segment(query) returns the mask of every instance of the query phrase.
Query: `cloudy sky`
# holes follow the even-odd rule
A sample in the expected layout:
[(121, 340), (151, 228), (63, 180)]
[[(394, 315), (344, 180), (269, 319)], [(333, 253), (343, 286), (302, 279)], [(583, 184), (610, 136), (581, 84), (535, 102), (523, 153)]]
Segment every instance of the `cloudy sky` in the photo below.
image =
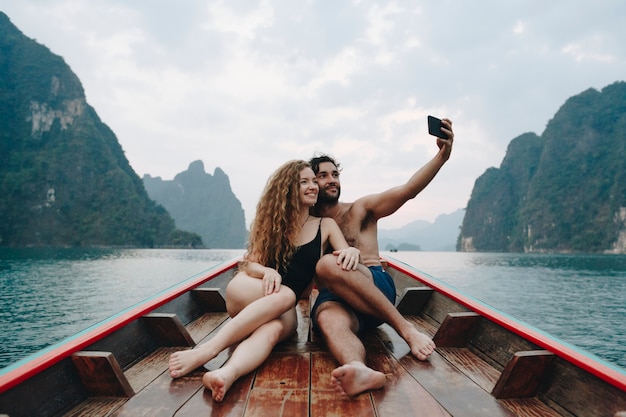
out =
[(491, 166), (499, 167), (510, 140), (527, 131), (540, 133), (566, 99), (589, 88), (600, 89), (626, 77), (626, 4), (623, 0), (399, 1), (301, 1), (101, 0), (0, 0), (0, 8), (25, 35), (35, 39), (63, 58), (81, 80), (89, 103), (116, 135), (137, 175), (148, 174), (170, 180), (195, 160), (202, 160), (209, 174), (217, 167), (225, 171), (250, 223), (259, 195), (268, 177), (278, 166), (289, 159), (306, 158), (317, 152), (331, 153), (343, 164), (342, 194), (345, 201), (403, 183), (436, 153), (435, 139), (427, 134), (426, 117), (431, 114), (452, 119), (456, 136), (452, 157), (430, 186), (391, 217), (380, 222), (381, 228), (397, 228), (416, 220), (431, 220), (466, 206), (476, 178)]

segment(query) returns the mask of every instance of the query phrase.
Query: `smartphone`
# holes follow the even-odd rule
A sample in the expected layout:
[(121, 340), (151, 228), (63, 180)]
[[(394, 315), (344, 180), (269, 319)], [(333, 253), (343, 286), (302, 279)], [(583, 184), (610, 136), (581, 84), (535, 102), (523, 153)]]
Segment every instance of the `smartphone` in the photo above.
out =
[(446, 133), (441, 130), (442, 126), (442, 120), (430, 115), (428, 117), (428, 128), (429, 134), (445, 139), (449, 139)]

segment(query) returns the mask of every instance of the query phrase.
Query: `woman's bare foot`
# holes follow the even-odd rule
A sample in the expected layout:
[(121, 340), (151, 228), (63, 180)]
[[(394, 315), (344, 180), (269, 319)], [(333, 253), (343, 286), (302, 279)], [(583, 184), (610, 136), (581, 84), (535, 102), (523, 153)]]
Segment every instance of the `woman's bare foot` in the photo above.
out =
[(350, 363), (337, 368), (331, 372), (331, 381), (342, 395), (353, 396), (368, 390), (381, 388), (385, 385), (386, 379), (385, 374), (367, 367), (363, 362), (354, 361)]
[(420, 332), (409, 322), (409, 326), (407, 332), (404, 336), (404, 338), (409, 345), (412, 354), (418, 359), (423, 361), (427, 359), (435, 350), (436, 346), (432, 339), (425, 334)]
[(216, 370), (205, 373), (202, 378), (204, 386), (212, 392), (212, 396), (215, 401), (222, 402), (227, 392), (235, 380), (234, 375), (229, 372), (224, 368), (221, 368)]
[(207, 356), (207, 352), (201, 349), (190, 349), (192, 350), (177, 351), (170, 356), (169, 363), (169, 370), (172, 378), (179, 378), (186, 375), (207, 362), (213, 358)]

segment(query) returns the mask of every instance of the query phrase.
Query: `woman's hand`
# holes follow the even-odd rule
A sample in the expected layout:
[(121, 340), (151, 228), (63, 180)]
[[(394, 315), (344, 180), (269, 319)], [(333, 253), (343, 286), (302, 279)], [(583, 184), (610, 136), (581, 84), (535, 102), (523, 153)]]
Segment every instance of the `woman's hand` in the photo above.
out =
[(347, 248), (333, 251), (333, 255), (337, 256), (337, 264), (341, 266), (343, 270), (356, 270), (360, 260), (360, 252), (357, 248), (351, 247)]
[(263, 286), (264, 294), (268, 295), (279, 291), (282, 282), (282, 278), (279, 273), (275, 270), (271, 268), (265, 267), (264, 270), (262, 280), (263, 278)]

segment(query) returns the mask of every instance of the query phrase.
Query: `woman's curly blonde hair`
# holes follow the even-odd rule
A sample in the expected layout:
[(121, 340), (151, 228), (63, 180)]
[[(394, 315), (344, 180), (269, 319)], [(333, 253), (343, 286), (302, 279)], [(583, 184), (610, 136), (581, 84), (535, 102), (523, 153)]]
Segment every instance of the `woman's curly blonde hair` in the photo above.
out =
[(277, 169), (269, 178), (257, 206), (255, 218), (251, 226), (248, 248), (248, 254), (253, 255), (256, 261), (263, 265), (281, 270), (286, 267), (296, 249), (296, 240), (302, 226), (299, 222), (299, 214), (302, 207), (302, 202), (299, 194), (300, 182), (300, 173), (303, 169), (312, 167), (306, 160), (293, 160), (287, 162)]

